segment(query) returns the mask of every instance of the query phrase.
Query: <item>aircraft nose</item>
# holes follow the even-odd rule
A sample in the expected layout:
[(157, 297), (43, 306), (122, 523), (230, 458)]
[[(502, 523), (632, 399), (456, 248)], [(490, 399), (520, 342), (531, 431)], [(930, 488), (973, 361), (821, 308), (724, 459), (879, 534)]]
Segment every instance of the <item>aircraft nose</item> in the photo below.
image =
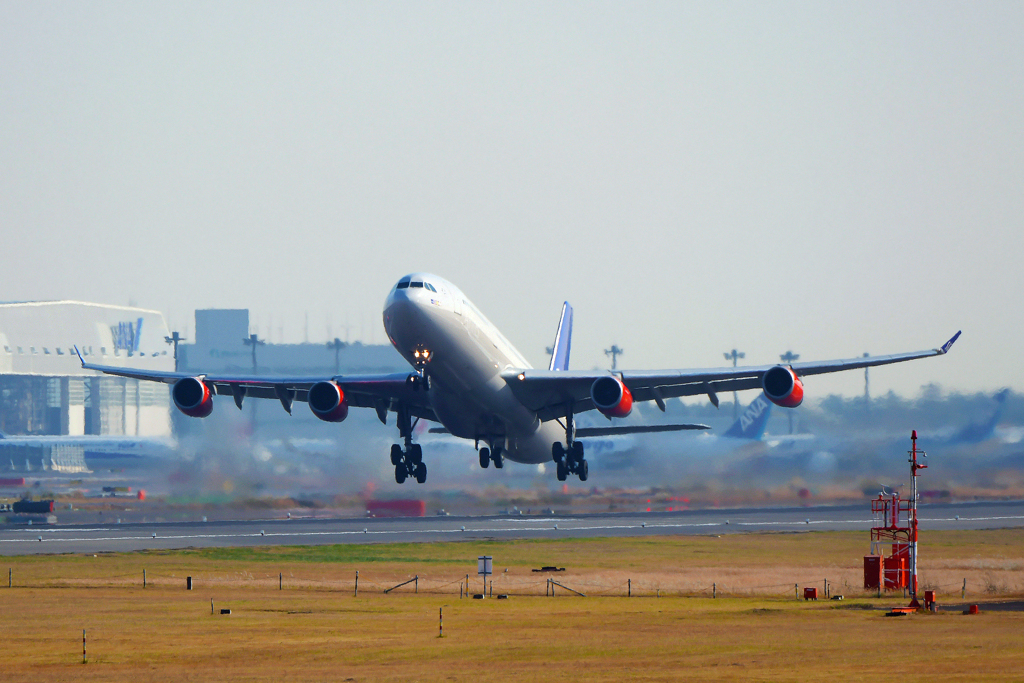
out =
[(396, 292), (395, 296), (389, 301), (384, 313), (386, 331), (391, 339), (399, 341), (406, 337), (417, 327), (422, 314), (417, 303), (403, 292)]

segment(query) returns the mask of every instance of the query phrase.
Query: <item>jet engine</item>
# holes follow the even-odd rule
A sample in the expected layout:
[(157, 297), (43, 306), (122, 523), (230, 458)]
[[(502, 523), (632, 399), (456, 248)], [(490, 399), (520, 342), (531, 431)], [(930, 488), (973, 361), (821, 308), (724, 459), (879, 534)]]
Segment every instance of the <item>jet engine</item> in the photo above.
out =
[(794, 408), (802, 403), (804, 395), (804, 388), (801, 380), (790, 367), (779, 365), (768, 370), (762, 378), (764, 394), (775, 404), (783, 407)]
[(348, 415), (349, 407), (345, 399), (344, 393), (338, 384), (332, 381), (323, 381), (315, 384), (309, 389), (307, 400), (312, 413), (321, 420), (329, 422), (343, 422)]
[(208, 385), (198, 377), (194, 378), (190, 377), (181, 379), (175, 382), (172, 389), (172, 396), (175, 406), (184, 414), (191, 417), (205, 418), (211, 414), (213, 406), (213, 394)]
[(631, 392), (618, 378), (611, 376), (603, 376), (594, 381), (591, 388), (591, 397), (595, 406), (602, 413), (607, 416), (622, 418), (627, 416), (632, 412), (633, 398)]

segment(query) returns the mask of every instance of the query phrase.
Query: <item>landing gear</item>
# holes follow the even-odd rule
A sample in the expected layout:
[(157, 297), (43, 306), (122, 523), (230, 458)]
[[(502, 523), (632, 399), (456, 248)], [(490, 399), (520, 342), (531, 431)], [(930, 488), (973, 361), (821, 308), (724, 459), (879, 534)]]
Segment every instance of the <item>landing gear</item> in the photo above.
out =
[(411, 417), (407, 409), (403, 406), (399, 406), (398, 413), (398, 422), (400, 434), (406, 443), (404, 448), (398, 444), (392, 445), (390, 453), (391, 461), (395, 468), (395, 477), (396, 483), (401, 484), (411, 477), (421, 484), (426, 481), (427, 473), (426, 466), (422, 459), (422, 446), (412, 443), (412, 430)]
[(487, 469), (493, 461), (494, 467), (499, 469), (503, 468), (504, 458), (503, 451), (503, 447), (499, 445), (494, 445), (490, 448), (484, 447), (479, 449), (479, 460), (481, 468)]
[(565, 481), (569, 474), (576, 474), (581, 481), (587, 481), (589, 473), (589, 463), (585, 460), (583, 443), (575, 440), (575, 428), (571, 406), (567, 406), (566, 425), (566, 446), (559, 442), (552, 443), (552, 459), (556, 464), (556, 476), (559, 481)]
[(414, 391), (429, 391), (430, 387), (430, 381), (425, 371), (421, 369), (421, 370), (408, 376), (406, 380), (407, 385)]

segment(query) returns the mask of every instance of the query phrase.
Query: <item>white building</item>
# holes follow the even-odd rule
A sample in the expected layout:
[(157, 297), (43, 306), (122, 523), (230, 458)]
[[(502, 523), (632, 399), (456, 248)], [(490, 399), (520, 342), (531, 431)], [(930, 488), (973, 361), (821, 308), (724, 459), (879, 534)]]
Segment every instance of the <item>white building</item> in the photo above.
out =
[(153, 310), (70, 301), (0, 303), (0, 431), (16, 434), (92, 434), (162, 436), (171, 435), (168, 386), (107, 376), (83, 369), (75, 351), (76, 346), (88, 360), (106, 365), (139, 367), (157, 370), (173, 370), (173, 358), (165, 339), (169, 332), (162, 314)]

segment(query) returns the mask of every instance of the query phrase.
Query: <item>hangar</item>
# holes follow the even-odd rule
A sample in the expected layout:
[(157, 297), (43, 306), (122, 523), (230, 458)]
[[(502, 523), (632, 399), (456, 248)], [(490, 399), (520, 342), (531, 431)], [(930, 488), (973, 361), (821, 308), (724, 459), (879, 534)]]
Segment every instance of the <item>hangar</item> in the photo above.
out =
[(73, 347), (77, 346), (86, 358), (107, 365), (128, 365), (156, 370), (173, 370), (174, 362), (167, 345), (168, 327), (161, 312), (138, 308), (72, 301), (0, 303), (0, 431), (12, 434), (41, 435), (113, 435), (170, 436), (169, 397), (167, 386), (102, 375), (82, 369)]

